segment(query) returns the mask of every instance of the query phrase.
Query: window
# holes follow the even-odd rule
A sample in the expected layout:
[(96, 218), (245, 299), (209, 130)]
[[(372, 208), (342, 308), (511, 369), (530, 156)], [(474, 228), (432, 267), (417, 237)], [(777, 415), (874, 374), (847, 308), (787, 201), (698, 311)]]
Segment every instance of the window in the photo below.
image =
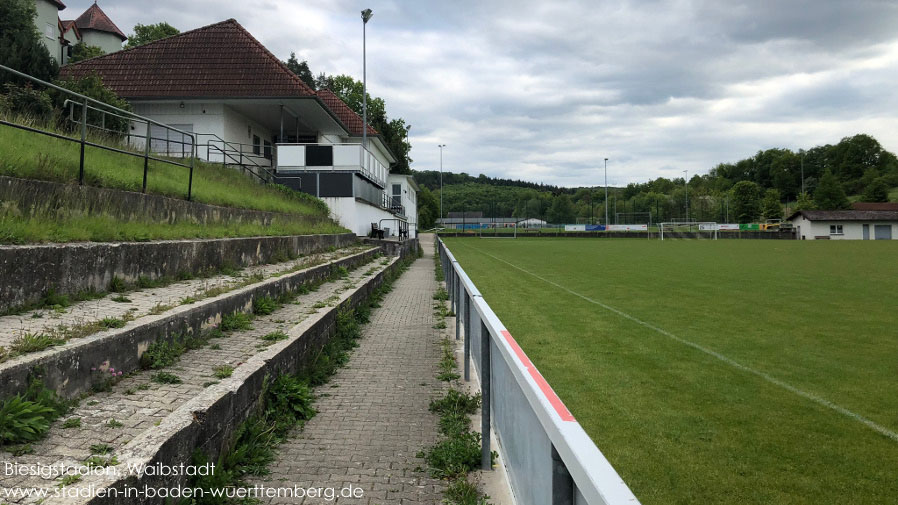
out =
[(272, 159), (272, 143), (268, 141), (264, 141), (264, 157), (269, 160)]
[(258, 155), (262, 154), (261, 153), (261, 140), (259, 136), (255, 135), (253, 135), (253, 154)]
[(47, 23), (45, 27), (44, 32), (45, 36), (49, 39), (55, 39), (56, 37), (56, 28), (55, 24)]
[(843, 235), (843, 225), (830, 225), (830, 235)]

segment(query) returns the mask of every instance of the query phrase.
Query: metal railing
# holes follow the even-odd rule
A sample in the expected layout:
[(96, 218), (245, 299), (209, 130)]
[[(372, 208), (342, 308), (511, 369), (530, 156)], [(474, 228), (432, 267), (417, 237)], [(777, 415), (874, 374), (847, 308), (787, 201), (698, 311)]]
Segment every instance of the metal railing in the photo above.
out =
[[(199, 143), (197, 156), (201, 158), (201, 149), (205, 148), (205, 161), (212, 163), (221, 163), (223, 167), (236, 166), (247, 172), (264, 183), (274, 182), (275, 178), (274, 173), (270, 170), (269, 157), (262, 154), (256, 154), (253, 149), (262, 148), (257, 145), (226, 141), (216, 134), (198, 133), (197, 138), (210, 138), (204, 143)], [(265, 162), (258, 161), (265, 160)]]
[[(191, 200), (195, 160), (194, 156), (189, 156), (189, 162), (185, 163), (168, 158), (153, 156), (150, 149), (154, 140), (163, 140), (152, 135), (153, 127), (177, 133), (183, 139), (190, 139), (190, 153), (194, 152), (196, 143), (194, 134), (177, 129), (153, 120), (116, 107), (18, 71), (0, 64), (0, 69), (49, 89), (62, 93), (67, 97), (63, 104), (69, 108), (70, 114), (69, 119), (80, 126), (78, 139), (56, 132), (0, 119), (0, 124), (18, 129), (80, 144), (78, 183), (84, 184), (86, 147), (91, 147), (144, 159), (143, 169), (142, 192), (146, 192), (150, 160), (182, 167), (189, 169), (189, 175), (186, 200)], [(88, 129), (126, 138), (121, 148), (89, 140)], [(107, 127), (107, 115), (121, 121), (127, 129), (123, 131)], [(127, 147), (133, 147), (132, 138), (141, 138), (144, 145), (142, 150), (128, 150)], [(90, 110), (101, 117), (98, 124), (90, 124), (89, 119)], [(136, 130), (140, 124), (145, 125), (145, 134), (132, 134), (129, 130)], [(79, 120), (74, 120), (76, 107), (80, 107)]]
[[(353, 144), (339, 143), (335, 144), (309, 143), (278, 143), (277, 147), (277, 173), (294, 170), (307, 171), (349, 170), (358, 172), (363, 176), (381, 187), (386, 187), (386, 180), (389, 170), (367, 149), (360, 144)], [(306, 165), (306, 147), (332, 147), (332, 165)]]
[(502, 448), (510, 483), (516, 503), (525, 505), (566, 504), (615, 505), (638, 505), (638, 500), (551, 388), (489, 306), (442, 240), (438, 239), (438, 251), (453, 309), (456, 314), (456, 340), (464, 336), (464, 380), (469, 381), (472, 362), (480, 378), (482, 398), (482, 469), (491, 469), (490, 431), (496, 434)]

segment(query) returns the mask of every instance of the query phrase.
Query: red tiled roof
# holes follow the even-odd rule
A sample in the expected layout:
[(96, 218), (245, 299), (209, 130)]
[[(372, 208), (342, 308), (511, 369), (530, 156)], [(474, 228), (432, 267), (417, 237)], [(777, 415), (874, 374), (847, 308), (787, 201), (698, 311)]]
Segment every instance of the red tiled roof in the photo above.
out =
[(74, 21), (80, 30), (93, 30), (111, 33), (116, 35), (124, 41), (127, 38), (121, 31), (102, 10), (95, 2), (80, 16)]
[(852, 204), (852, 210), (869, 211), (898, 211), (898, 203), (886, 202), (856, 202)]
[[(352, 135), (357, 136), (362, 136), (362, 131), (363, 119), (334, 93), (327, 89), (321, 89), (316, 93), (327, 106), (349, 130)], [(368, 124), (368, 135), (378, 135), (378, 132)]]
[(68, 31), (74, 25), (75, 21), (73, 20), (60, 20), (60, 23), (65, 31)]
[(315, 96), (315, 92), (293, 73), (235, 20), (228, 20), (189, 31), (140, 46), (64, 66), (60, 73), (63, 78), (77, 78), (96, 72), (107, 86), (125, 99), (154, 98), (222, 98)]

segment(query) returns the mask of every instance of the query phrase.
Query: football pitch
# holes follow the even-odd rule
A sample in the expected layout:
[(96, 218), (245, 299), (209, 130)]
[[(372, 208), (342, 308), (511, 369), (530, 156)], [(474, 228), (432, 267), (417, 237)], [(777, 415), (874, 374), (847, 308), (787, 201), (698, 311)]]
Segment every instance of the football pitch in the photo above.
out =
[(643, 504), (898, 504), (898, 241), (805, 242), (770, 240), (504, 239), (446, 238), (445, 242), (496, 313)]

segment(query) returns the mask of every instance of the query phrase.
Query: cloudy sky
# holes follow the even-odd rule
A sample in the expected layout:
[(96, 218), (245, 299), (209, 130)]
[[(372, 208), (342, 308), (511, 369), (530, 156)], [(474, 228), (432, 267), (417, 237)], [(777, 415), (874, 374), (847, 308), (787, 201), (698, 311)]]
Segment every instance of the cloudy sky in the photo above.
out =
[[(242, 2), (163, 0), (150, 2), (100, 0), (99, 4), (126, 34), (136, 25), (167, 21), (183, 31), (233, 17), (283, 60), (294, 50), (317, 73), (362, 75), (360, 10), (369, 6), (375, 13), (368, 26), (368, 92), (385, 99), (390, 117), (403, 117), (411, 126), (413, 167), (422, 170), (439, 168), (439, 143), (444, 143), (444, 170), (514, 178), (567, 186), (601, 184), (603, 158), (609, 158), (608, 177), (612, 185), (705, 172), (721, 161), (734, 161), (771, 147), (799, 148), (837, 142), (842, 137), (863, 132), (875, 136), (888, 150), (898, 151), (898, 3), (893, 0), (752, 0), (515, 1), (247, 0)], [(93, 2), (70, 0), (62, 18), (74, 18)]]

